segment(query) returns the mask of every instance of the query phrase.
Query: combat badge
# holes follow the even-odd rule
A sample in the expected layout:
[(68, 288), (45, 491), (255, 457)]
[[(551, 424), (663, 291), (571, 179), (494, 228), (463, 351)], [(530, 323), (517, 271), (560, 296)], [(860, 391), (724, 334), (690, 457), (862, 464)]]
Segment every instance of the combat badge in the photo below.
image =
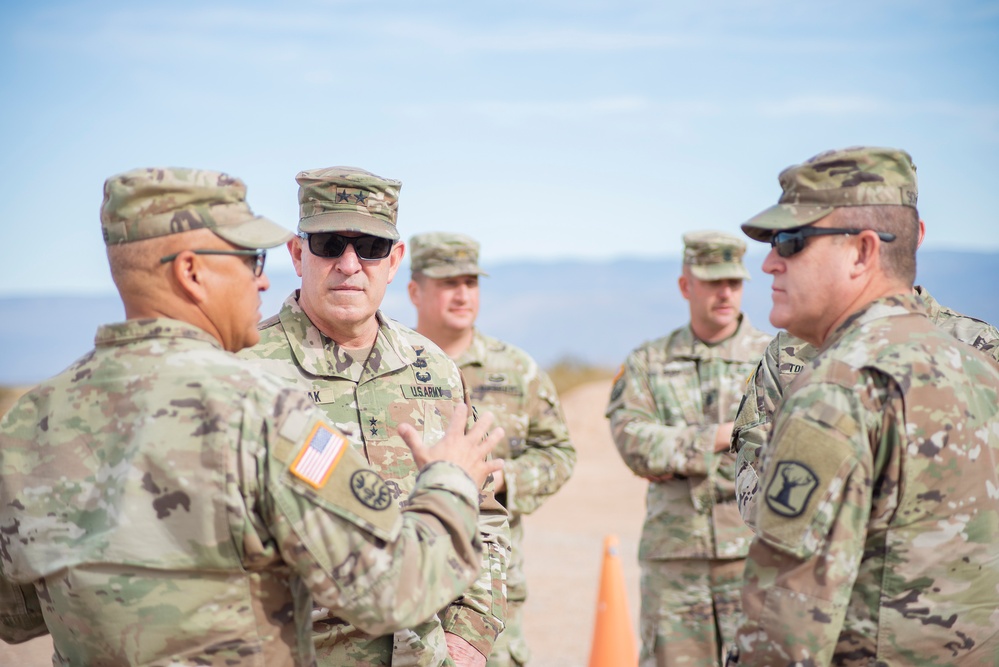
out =
[(377, 511), (382, 511), (388, 508), (392, 502), (392, 493), (387, 485), (381, 477), (371, 470), (358, 470), (352, 474), (350, 481), (350, 487), (357, 500), (370, 509)]

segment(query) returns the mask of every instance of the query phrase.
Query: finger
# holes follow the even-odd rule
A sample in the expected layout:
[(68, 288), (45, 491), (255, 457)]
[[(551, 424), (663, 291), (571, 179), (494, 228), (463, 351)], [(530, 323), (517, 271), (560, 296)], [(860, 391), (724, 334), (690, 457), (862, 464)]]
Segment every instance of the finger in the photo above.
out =
[(422, 438), (418, 431), (410, 424), (405, 423), (398, 425), (398, 433), (413, 454), (414, 460), (418, 468), (422, 468), (428, 457), (427, 448), (423, 446)]
[(482, 464), (485, 468), (486, 472), (486, 477), (503, 469), (505, 462), (503, 459), (490, 459), (482, 462)]
[(501, 427), (499, 427), (487, 433), (485, 437), (477, 441), (478, 452), (480, 456), (485, 456), (494, 449), (497, 444), (505, 437), (505, 430)]
[(474, 423), (472, 428), (468, 431), (468, 435), (473, 436), (478, 440), (484, 437), (495, 421), (495, 415), (491, 412), (485, 412), (480, 414), (478, 420)]

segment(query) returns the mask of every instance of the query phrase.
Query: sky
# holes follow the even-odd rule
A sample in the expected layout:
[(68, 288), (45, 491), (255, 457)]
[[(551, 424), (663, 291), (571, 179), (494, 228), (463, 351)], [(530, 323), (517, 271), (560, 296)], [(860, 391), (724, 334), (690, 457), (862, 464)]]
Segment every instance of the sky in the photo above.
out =
[[(431, 230), (463, 231), (482, 241), (482, 263), (661, 256), (680, 253), (683, 232), (695, 229), (738, 231), (738, 224), (777, 201), (779, 171), (826, 149), (865, 144), (905, 148), (913, 155), (920, 181), (920, 212), (929, 227), (925, 247), (999, 252), (999, 0), (844, 0), (834, 3), (769, 0), (646, 1), (522, 0), (340, 2), (336, 0), (256, 1), (173, 0), (168, 3), (8, 0), (0, 5), (0, 225), (0, 296), (113, 291), (98, 224), (104, 179), (139, 166), (182, 166), (221, 170), (244, 179), (253, 210), (293, 229), (298, 219), (296, 173), (304, 169), (350, 164), (402, 182), (399, 223), (403, 237)], [(291, 271), (286, 252), (279, 248), (268, 259), (270, 271)]]

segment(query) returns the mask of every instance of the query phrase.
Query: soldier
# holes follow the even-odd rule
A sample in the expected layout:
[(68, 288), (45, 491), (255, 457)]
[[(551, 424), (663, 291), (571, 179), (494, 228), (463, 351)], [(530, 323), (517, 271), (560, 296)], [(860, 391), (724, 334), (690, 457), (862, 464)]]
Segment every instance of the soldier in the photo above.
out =
[(479, 276), (486, 275), (478, 265), (479, 245), (474, 239), (460, 234), (438, 232), (413, 236), (410, 241), (412, 278), (408, 286), (409, 296), (418, 313), (416, 330), (438, 344), (457, 364), (469, 386), (475, 408), (491, 410), (507, 435), (495, 453), (506, 461), (505, 468), (494, 477), (497, 496), (510, 513), (512, 554), (507, 573), (507, 625), (497, 640), (488, 661), (489, 667), (504, 667), (527, 664), (529, 651), (522, 629), (522, 608), (527, 592), (523, 568), (523, 528), (521, 517), (534, 511), (570, 478), (576, 458), (553, 383), (526, 352), (484, 334), (475, 327), (479, 306)]
[(999, 373), (985, 356), (933, 325), (921, 296), (912, 293), (919, 231), (915, 169), (907, 152), (886, 148), (860, 147), (827, 152), (781, 172), (781, 201), (742, 225), (747, 236), (772, 244), (762, 269), (773, 276), (771, 323), (819, 348), (819, 355), (797, 375), (778, 407), (757, 509), (756, 534), (747, 563), (743, 602), (745, 616), (728, 657), (732, 665), (984, 665), (999, 655), (999, 541), (995, 540), (999, 509)]
[(733, 482), (734, 462), (728, 448), (735, 414), (745, 380), (765, 349), (769, 336), (753, 328), (740, 309), (744, 279), (750, 278), (741, 261), (747, 245), (740, 239), (718, 232), (694, 232), (684, 235), (685, 250), (679, 287), (690, 308), (690, 323), (660, 339), (646, 343), (631, 353), (614, 383), (607, 411), (615, 444), (626, 464), (635, 474), (649, 480), (646, 517), (639, 552), (641, 571), (641, 666), (646, 667), (674, 664), (680, 655), (688, 666), (715, 666), (721, 664), (723, 644), (733, 639), (745, 556), (752, 533), (743, 525), (735, 503)]
[[(818, 353), (818, 349), (808, 343), (781, 330), (770, 343), (748, 385), (745, 399), (740, 405), (733, 432), (732, 445), (736, 455), (736, 493), (740, 512), (749, 527), (754, 529), (759, 483), (768, 435), (773, 416), (786, 388), (797, 375)], [(999, 330), (983, 321), (963, 315), (939, 304), (924, 287), (915, 286), (914, 291), (922, 300), (933, 323), (959, 340), (987, 353), (999, 368)], [(920, 221), (920, 241), (923, 235), (923, 225)]]
[[(467, 398), (457, 366), (430, 340), (384, 316), (379, 310), (387, 285), (397, 272), (405, 250), (396, 226), (400, 183), (351, 167), (332, 167), (298, 173), (300, 212), (298, 235), (287, 244), (302, 285), (284, 303), (279, 313), (261, 323), (261, 343), (243, 354), (308, 391), (316, 403), (385, 480), (393, 503), (403, 503), (416, 481), (418, 470), (399, 430), (408, 423), (430, 443), (439, 438)], [(317, 609), (313, 637), (320, 665), (393, 666), (483, 665), (503, 624), (505, 600), (505, 572), (510, 540), (507, 513), (490, 492), (483, 496), (479, 524), (486, 547), (480, 578), (472, 588), (429, 621), (391, 635), (373, 636), (331, 610)]]
[(386, 501), (388, 488), (304, 394), (230, 354), (258, 341), (259, 293), (270, 285), (263, 271), (266, 250), (291, 236), (283, 228), (250, 212), (242, 182), (223, 173), (172, 168), (135, 170), (107, 179), (101, 219), (110, 267), (128, 320), (99, 328), (95, 348), (62, 373), (25, 394), (0, 423), (0, 638), (16, 643), (50, 632), (59, 665), (313, 665), (310, 615), (312, 598), (370, 633), (390, 632), (428, 617), (478, 577), (482, 546), (477, 537), (477, 487), (497, 464), (482, 461), (490, 442), (475, 448), (489, 421), (464, 438), (458, 424), (439, 445), (427, 450), (413, 429), (404, 433), (423, 469), (405, 511)]

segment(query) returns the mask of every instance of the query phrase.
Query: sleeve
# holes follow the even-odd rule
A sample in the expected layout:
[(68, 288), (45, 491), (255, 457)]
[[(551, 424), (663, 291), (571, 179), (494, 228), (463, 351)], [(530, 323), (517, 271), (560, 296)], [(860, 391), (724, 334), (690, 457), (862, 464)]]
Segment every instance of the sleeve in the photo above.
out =
[(576, 452), (572, 444), (556, 390), (549, 376), (540, 369), (536, 369), (535, 377), (526, 390), (528, 401), (527, 409), (529, 418), (525, 451), (515, 459), (506, 462), (503, 473), (505, 481), (507, 505), (514, 514), (529, 514), (535, 510), (549, 497), (560, 489), (571, 476), (576, 462)]
[[(511, 541), (508, 512), (497, 499), (490, 479), (479, 495), (479, 536), (483, 546), (482, 557), (477, 578), (469, 588), (440, 614), (442, 626), (445, 632), (460, 636), (484, 656), (488, 656), (497, 637), (505, 626), (507, 592), (506, 587), (506, 571), (510, 557)], [(468, 428), (474, 423), (475, 416), (471, 407), (464, 377), (461, 375), (462, 396), (458, 397), (469, 406)]]
[(747, 391), (740, 405), (734, 424), (732, 438), (732, 449), (736, 455), (736, 477), (735, 481), (736, 499), (741, 516), (747, 525), (755, 531), (756, 497), (759, 490), (759, 476), (762, 472), (761, 459), (769, 437), (771, 420), (782, 395), (777, 358), (772, 344), (767, 349), (747, 386)]
[[(422, 470), (404, 509), (400, 511), (385, 483), (302, 393), (286, 389), (277, 403), (276, 414), (263, 424), (265, 500), (261, 504), (282, 557), (305, 582), (316, 602), (369, 634), (383, 635), (423, 622), (456, 597), (479, 575), (483, 545), (477, 528), (478, 492), (470, 478), (458, 467), (439, 461)], [(244, 478), (253, 477), (253, 471), (243, 471)]]
[(871, 505), (871, 460), (868, 429), (862, 425), (858, 395), (840, 386), (819, 383), (802, 388), (790, 397), (775, 428), (767, 470), (762, 479), (758, 501), (757, 536), (750, 549), (743, 592), (743, 616), (729, 664), (752, 665), (829, 664), (835, 650), (864, 551)]
[(18, 644), (49, 633), (42, 614), (40, 601), (33, 585), (20, 585), (10, 581), (5, 576), (0, 576), (0, 639), (10, 644)]
[(691, 409), (676, 397), (698, 392), (696, 373), (686, 372), (672, 375), (668, 382), (681, 384), (676, 391), (654, 389), (650, 381), (650, 369), (645, 353), (640, 349), (629, 356), (614, 383), (606, 413), (610, 421), (612, 437), (625, 464), (638, 476), (653, 480), (672, 474), (691, 475), (705, 475), (714, 468), (717, 457), (713, 451), (718, 424), (700, 425), (685, 412)]

